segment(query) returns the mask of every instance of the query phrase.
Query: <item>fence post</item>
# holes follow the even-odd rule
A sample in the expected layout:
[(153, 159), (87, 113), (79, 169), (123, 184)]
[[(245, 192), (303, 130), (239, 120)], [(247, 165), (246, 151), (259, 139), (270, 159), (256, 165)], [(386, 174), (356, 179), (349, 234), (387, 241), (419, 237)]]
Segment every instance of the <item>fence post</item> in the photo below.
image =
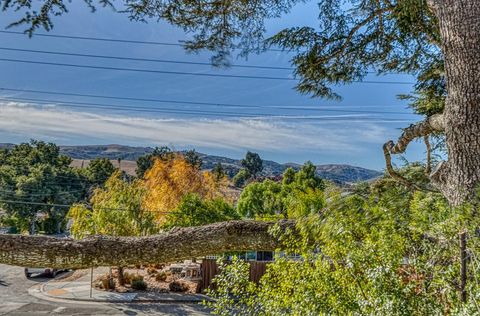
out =
[(461, 264), (460, 277), (460, 297), (462, 302), (465, 303), (467, 300), (466, 284), (467, 282), (467, 259), (468, 261), (466, 243), (467, 242), (466, 237), (466, 232), (464, 231), (459, 234), (460, 240), (460, 260)]
[(93, 267), (91, 267), (90, 283), (90, 298), (92, 298), (93, 284)]

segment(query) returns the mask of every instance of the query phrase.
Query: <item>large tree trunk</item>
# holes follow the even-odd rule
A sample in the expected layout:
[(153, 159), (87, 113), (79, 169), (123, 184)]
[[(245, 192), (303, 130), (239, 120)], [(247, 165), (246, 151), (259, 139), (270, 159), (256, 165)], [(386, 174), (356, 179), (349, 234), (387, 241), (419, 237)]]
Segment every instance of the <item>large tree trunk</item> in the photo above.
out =
[(430, 0), (429, 3), (434, 6), (434, 10), (439, 20), (439, 24), (442, 40), (442, 46), (445, 62), (445, 72), (447, 83), (447, 96), (444, 114), (446, 142), (448, 151), (448, 161), (441, 164), (432, 176), (433, 182), (445, 196), (453, 207), (469, 199), (474, 195), (476, 186), (480, 183), (480, 33), (480, 0)]
[[(138, 264), (153, 264), (161, 262), (168, 262), (234, 251), (261, 250), (275, 250), (280, 246), (280, 242), (270, 234), (269, 229), (275, 224), (267, 222), (247, 221), (231, 221), (202, 226), (176, 229), (167, 233), (145, 237), (117, 237), (97, 236), (79, 240), (75, 240), (67, 238), (56, 238), (45, 236), (0, 235), (0, 263), (30, 267), (69, 268), (83, 268), (101, 266), (126, 266)], [(294, 228), (296, 224), (292, 221), (279, 221), (280, 229)]]

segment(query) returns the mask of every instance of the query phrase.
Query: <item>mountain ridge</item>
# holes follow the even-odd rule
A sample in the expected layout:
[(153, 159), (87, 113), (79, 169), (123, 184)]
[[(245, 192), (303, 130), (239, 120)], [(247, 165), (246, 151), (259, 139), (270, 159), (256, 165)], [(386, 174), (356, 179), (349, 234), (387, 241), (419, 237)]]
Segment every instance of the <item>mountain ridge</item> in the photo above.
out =
[[(107, 158), (114, 161), (121, 159), (123, 166), (128, 166), (130, 173), (134, 172), (134, 163), (139, 157), (152, 152), (154, 147), (138, 147), (115, 144), (107, 145), (77, 145), (59, 146), (61, 153), (71, 158), (77, 160), (74, 165), (78, 166), (83, 165), (83, 161), (87, 161), (97, 158)], [(361, 181), (368, 181), (379, 177), (383, 174), (378, 171), (361, 167), (354, 166), (347, 164), (318, 164), (317, 167), (317, 174), (324, 179), (330, 180), (339, 184), (348, 184)], [(210, 155), (198, 152), (203, 161), (202, 169), (212, 169), (216, 163), (221, 163), (231, 177), (241, 169), (241, 159), (237, 159), (214, 155)], [(278, 177), (289, 167), (296, 169), (300, 168), (302, 164), (292, 163), (279, 163), (269, 160), (263, 160), (264, 168), (262, 175), (266, 177)], [(0, 143), (0, 148), (11, 148), (15, 144), (7, 143)]]

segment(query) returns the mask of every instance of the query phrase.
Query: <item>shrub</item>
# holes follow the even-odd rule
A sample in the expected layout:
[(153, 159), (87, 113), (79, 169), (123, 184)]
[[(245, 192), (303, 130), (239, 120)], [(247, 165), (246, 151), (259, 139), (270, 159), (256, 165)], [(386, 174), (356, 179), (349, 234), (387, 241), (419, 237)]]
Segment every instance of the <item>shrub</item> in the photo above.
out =
[(166, 266), (163, 264), (157, 264), (159, 263), (155, 264), (154, 263), (153, 267), (158, 270), (162, 269)]
[(149, 275), (153, 275), (157, 273), (157, 270), (155, 268), (149, 267), (148, 269), (147, 267), (147, 272)]
[(145, 291), (147, 288), (147, 283), (143, 280), (143, 276), (136, 274), (138, 275), (133, 276), (132, 279), (132, 289), (141, 291)]
[(188, 285), (184, 282), (180, 280), (176, 280), (169, 284), (169, 287), (170, 291), (175, 292), (185, 292), (189, 289)]
[(131, 284), (133, 275), (127, 272), (124, 272), (124, 280), (125, 284)]
[(167, 277), (167, 274), (165, 272), (161, 271), (156, 274), (155, 278), (157, 282), (162, 282), (166, 281)]
[(114, 290), (115, 288), (115, 282), (113, 278), (108, 275), (105, 275), (100, 278), (101, 283), (101, 287), (106, 290)]
[(143, 276), (138, 274), (134, 274), (130, 275), (130, 276), (132, 284), (135, 281), (141, 280), (142, 281), (144, 280)]

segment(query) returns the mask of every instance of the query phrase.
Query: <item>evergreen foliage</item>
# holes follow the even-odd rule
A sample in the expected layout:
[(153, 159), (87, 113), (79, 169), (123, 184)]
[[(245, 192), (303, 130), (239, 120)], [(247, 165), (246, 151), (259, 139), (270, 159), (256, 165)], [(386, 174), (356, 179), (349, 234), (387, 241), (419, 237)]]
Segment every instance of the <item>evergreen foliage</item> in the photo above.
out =
[[(30, 143), (23, 143), (15, 146), (11, 149), (0, 150), (0, 200), (11, 202), (0, 202), (1, 208), (5, 210), (9, 218), (9, 223), (15, 226), (20, 231), (33, 233), (37, 232), (37, 224), (41, 224), (41, 230), (47, 233), (59, 233), (63, 231), (65, 223), (64, 219), (67, 209), (56, 205), (66, 205), (77, 202), (85, 197), (88, 189), (88, 184), (85, 177), (78, 170), (70, 166), (71, 159), (59, 154), (59, 148), (55, 144), (32, 140)], [(36, 218), (41, 215), (43, 219)]]

